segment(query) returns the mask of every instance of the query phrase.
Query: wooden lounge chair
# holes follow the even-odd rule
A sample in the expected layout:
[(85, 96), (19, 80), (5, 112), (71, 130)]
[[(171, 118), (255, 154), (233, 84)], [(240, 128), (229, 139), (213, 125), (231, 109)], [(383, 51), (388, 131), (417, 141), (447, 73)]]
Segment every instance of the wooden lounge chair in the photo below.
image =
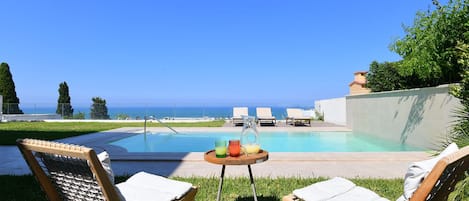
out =
[(298, 124), (307, 124), (311, 126), (311, 123), (312, 117), (308, 117), (303, 115), (303, 113), (302, 109), (294, 108), (289, 108), (285, 109), (287, 110), (286, 124), (289, 125), (294, 125), (294, 126)]
[(273, 116), (272, 115), (271, 108), (269, 107), (258, 107), (256, 108), (257, 120), (260, 125), (265, 124), (270, 124), (275, 126), (276, 124), (276, 118)]
[[(93, 149), (81, 146), (39, 140), (27, 139), (17, 139), (17, 145), (30, 168), (46, 194), (48, 200), (54, 201), (59, 200), (119, 200), (130, 199), (120, 192), (121, 188), (115, 187), (110, 178)], [(189, 185), (189, 190), (181, 196), (179, 200), (194, 200), (198, 188)], [(146, 195), (151, 195), (154, 200), (160, 200), (155, 192), (146, 190)], [(136, 196), (140, 196), (138, 192), (140, 188), (132, 189)], [(163, 180), (171, 182), (179, 182), (177, 181), (163, 178)], [(146, 173), (147, 176), (160, 177)], [(133, 198), (139, 201), (139, 198)]]
[[(440, 159), (436, 164), (431, 171), (425, 178), (413, 194), (409, 201), (440, 201), (447, 200), (449, 195), (454, 189), (457, 182), (462, 180), (469, 171), (469, 146), (466, 146), (458, 151)], [(302, 200), (292, 194), (283, 197), (282, 201), (299, 201)], [(367, 190), (371, 192), (373, 191)]]
[(248, 107), (233, 107), (233, 112), (232, 123), (235, 125), (243, 124), (243, 116), (248, 116)]

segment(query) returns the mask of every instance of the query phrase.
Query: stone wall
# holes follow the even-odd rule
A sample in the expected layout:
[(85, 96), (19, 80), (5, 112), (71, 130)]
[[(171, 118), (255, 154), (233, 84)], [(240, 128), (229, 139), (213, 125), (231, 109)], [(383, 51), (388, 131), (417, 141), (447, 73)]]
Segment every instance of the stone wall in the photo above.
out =
[(460, 100), (448, 94), (449, 89), (449, 85), (443, 85), (435, 87), (374, 93), (369, 94), (348, 96), (346, 98), (346, 111), (347, 127), (352, 128), (354, 133), (373, 135), (386, 139), (394, 141), (427, 148), (438, 148), (447, 138), (452, 123), (455, 119), (452, 112), (460, 105)]

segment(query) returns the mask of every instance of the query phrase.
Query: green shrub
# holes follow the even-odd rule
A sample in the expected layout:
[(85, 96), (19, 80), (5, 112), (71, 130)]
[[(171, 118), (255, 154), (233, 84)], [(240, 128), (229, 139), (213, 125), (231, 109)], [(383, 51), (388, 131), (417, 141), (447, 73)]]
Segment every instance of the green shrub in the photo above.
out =
[(317, 120), (324, 121), (324, 113), (320, 112), (317, 110), (315, 110), (316, 121)]
[(118, 114), (117, 117), (118, 120), (126, 120), (130, 118), (129, 115), (125, 114)]
[(81, 112), (77, 112), (79, 113), (73, 115), (73, 119), (85, 119), (85, 113)]

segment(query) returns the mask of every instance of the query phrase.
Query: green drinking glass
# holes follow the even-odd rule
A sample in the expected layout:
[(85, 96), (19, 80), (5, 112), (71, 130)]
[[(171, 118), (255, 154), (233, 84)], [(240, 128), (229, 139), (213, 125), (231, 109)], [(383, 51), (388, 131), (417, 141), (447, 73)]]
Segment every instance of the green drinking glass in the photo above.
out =
[(215, 143), (215, 153), (217, 158), (225, 158), (227, 154), (227, 144), (226, 140), (216, 140)]

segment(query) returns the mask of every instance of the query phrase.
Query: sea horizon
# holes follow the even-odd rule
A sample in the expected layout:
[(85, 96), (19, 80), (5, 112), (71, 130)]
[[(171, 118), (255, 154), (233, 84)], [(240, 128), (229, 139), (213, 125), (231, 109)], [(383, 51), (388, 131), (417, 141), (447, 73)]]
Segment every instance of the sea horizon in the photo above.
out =
[[(171, 107), (163, 106), (107, 106), (110, 119), (118, 119), (118, 117), (124, 117), (126, 116), (130, 119), (142, 119), (146, 116), (152, 116), (159, 119), (172, 118), (209, 118), (224, 119), (232, 117), (232, 111), (234, 106), (175, 106)], [(28, 107), (20, 107), (25, 114), (55, 114), (56, 108), (55, 106), (32, 106)], [(307, 110), (313, 109), (315, 107), (309, 107), (305, 106), (301, 107), (271, 106), (272, 115), (278, 119), (285, 119), (286, 115), (286, 108), (299, 108)], [(74, 111), (74, 114), (83, 113), (85, 114), (85, 119), (90, 119), (90, 114), (91, 106), (86, 107), (82, 106), (80, 107), (73, 107)], [(245, 106), (248, 107), (248, 114), (251, 116), (256, 116), (256, 106)]]

